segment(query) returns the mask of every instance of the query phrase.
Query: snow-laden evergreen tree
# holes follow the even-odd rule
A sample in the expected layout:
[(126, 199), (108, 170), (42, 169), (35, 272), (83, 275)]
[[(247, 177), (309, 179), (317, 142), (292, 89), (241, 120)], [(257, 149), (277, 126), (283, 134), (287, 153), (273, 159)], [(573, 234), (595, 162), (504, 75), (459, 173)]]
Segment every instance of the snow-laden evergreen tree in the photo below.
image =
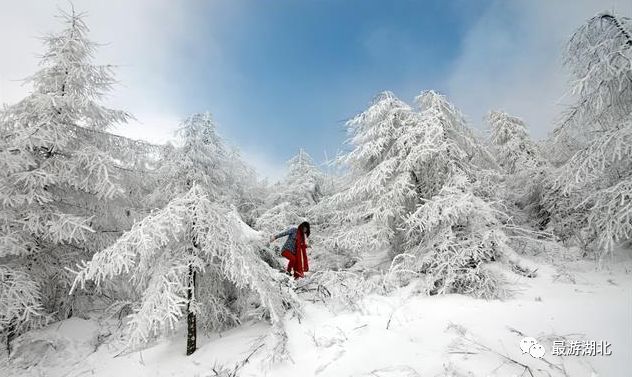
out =
[(244, 221), (249, 226), (254, 227), (257, 219), (261, 214), (265, 204), (267, 183), (258, 179), (256, 171), (244, 161), (238, 149), (234, 147), (229, 150), (228, 157), (229, 168), (231, 172), (231, 180), (230, 187), (235, 206)]
[(398, 223), (402, 220), (402, 215), (413, 208), (416, 198), (413, 172), (399, 169), (403, 159), (401, 149), (403, 145), (397, 143), (416, 120), (415, 114), (409, 106), (389, 92), (385, 92), (378, 95), (368, 109), (347, 122), (349, 137), (347, 143), (352, 149), (346, 154), (339, 157), (337, 162), (348, 169), (345, 188), (323, 201), (315, 210), (316, 221), (328, 227), (322, 229), (323, 234), (327, 234), (324, 245), (335, 254), (342, 254), (356, 260), (360, 259), (363, 255), (375, 253), (387, 249), (396, 236)]
[[(165, 203), (164, 208), (157, 210), (135, 225), (112, 245), (81, 266), (75, 281), (75, 286), (92, 280), (97, 286), (122, 274), (128, 275), (135, 288), (141, 293), (141, 299), (129, 320), (129, 341), (132, 346), (148, 341), (155, 335), (173, 330), (183, 316), (187, 316), (187, 355), (196, 350), (196, 329), (199, 322), (204, 330), (209, 331), (236, 325), (245, 317), (267, 317), (274, 323), (277, 340), (272, 347), (284, 347), (284, 334), (281, 321), (288, 308), (298, 306), (291, 291), (287, 289), (287, 277), (269, 268), (262, 260), (258, 251), (262, 244), (259, 235), (242, 222), (234, 207), (231, 186), (232, 164), (221, 140), (215, 132), (213, 121), (209, 114), (196, 114), (186, 119), (179, 131), (181, 146), (171, 148), (158, 170), (161, 179), (153, 198), (154, 203)], [(276, 356), (283, 357), (283, 350), (276, 349)]]
[(176, 146), (170, 145), (164, 151), (156, 171), (158, 178), (157, 188), (149, 198), (156, 207), (161, 207), (174, 198), (187, 192), (196, 183), (203, 185), (214, 199), (226, 203), (230, 201), (233, 191), (231, 185), (232, 174), (229, 153), (222, 140), (216, 132), (216, 126), (210, 113), (198, 113), (185, 118), (176, 132), (176, 136), (181, 145)]
[(597, 136), (601, 136), (615, 126), (627, 121), (632, 110), (632, 83), (630, 83), (630, 53), (632, 46), (631, 22), (629, 18), (619, 16), (609, 12), (603, 12), (593, 17), (575, 31), (566, 45), (564, 53), (564, 63), (569, 69), (572, 76), (571, 93), (577, 101), (567, 110), (558, 127), (554, 130), (556, 157), (556, 162), (566, 162), (577, 152), (587, 148)]
[(269, 233), (274, 234), (286, 229), (292, 225), (296, 225), (308, 219), (309, 210), (322, 199), (325, 176), (316, 165), (310, 155), (301, 148), (298, 154), (290, 159), (287, 163), (287, 174), (283, 181), (270, 188), (271, 192), (266, 201), (267, 208), (257, 220), (256, 227)]
[[(63, 268), (104, 248), (130, 226), (137, 212), (132, 203), (127, 200), (133, 188), (122, 185), (123, 177), (139, 179), (134, 169), (143, 165), (146, 144), (111, 135), (106, 131), (114, 124), (126, 121), (131, 117), (125, 112), (104, 107), (100, 102), (115, 83), (111, 66), (92, 64), (96, 44), (87, 39), (88, 30), (81, 16), (73, 11), (69, 14), (61, 13), (64, 30), (43, 38), (45, 50), (41, 57), (40, 69), (26, 81), (33, 87), (31, 93), (21, 101), (2, 110), (0, 116), (0, 266), (12, 274), (0, 274), (1, 287), (20, 286), (24, 291), (24, 296), (3, 306), (0, 317), (6, 335), (31, 327), (39, 321), (37, 314), (45, 312), (55, 313), (57, 318), (72, 316), (76, 298), (67, 294), (73, 276)], [(31, 315), (14, 315), (18, 312), (29, 312)]]
[(505, 260), (515, 264), (518, 260), (510, 245), (509, 240), (499, 219), (498, 213), (489, 202), (475, 194), (471, 182), (462, 170), (455, 169), (439, 192), (406, 218), (408, 233), (406, 253), (400, 254), (393, 265), (395, 271), (406, 270), (425, 274), (425, 291), (430, 294), (462, 293), (485, 298), (496, 298), (505, 296), (501, 277), (488, 269), (486, 263)]
[[(528, 133), (526, 125), (523, 120), (501, 111), (490, 111), (486, 118), (490, 133), (489, 141), (492, 152), (504, 176), (504, 182), (500, 182), (496, 187), (506, 205), (522, 210), (535, 219), (539, 228), (543, 228), (547, 220), (546, 210), (541, 206), (543, 185), (549, 176), (550, 166), (544, 157), (538, 145), (532, 141)], [(517, 217), (514, 210), (514, 219)]]
[(487, 116), (487, 120), (490, 131), (490, 142), (497, 161), (500, 166), (506, 173), (511, 174), (526, 170), (532, 170), (542, 164), (542, 160), (537, 145), (533, 142), (529, 136), (526, 125), (522, 119), (510, 115), (501, 111), (491, 111)]
[(441, 95), (429, 90), (416, 98), (417, 109), (412, 108), (388, 92), (380, 94), (368, 109), (348, 122), (352, 150), (339, 158), (349, 169), (348, 185), (319, 206), (317, 213), (331, 222), (330, 228), (324, 231), (329, 235), (328, 246), (363, 259), (372, 259), (371, 254), (384, 255), (380, 250), (390, 250), (395, 257), (391, 268), (396, 272), (423, 273), (427, 277), (429, 293), (463, 292), (489, 297), (499, 294), (497, 278), (482, 266), (487, 262), (516, 256), (509, 247), (497, 212), (485, 196), (489, 182), (486, 169), (496, 167), (495, 161), (484, 146), (467, 126), (460, 112)]
[(319, 202), (323, 195), (323, 187), (324, 175), (321, 170), (317, 167), (310, 155), (301, 148), (298, 154), (289, 160), (287, 164), (288, 168), (287, 177), (285, 181), (286, 189), (287, 190), (282, 200), (289, 200), (297, 205), (306, 206), (311, 206)]
[(590, 19), (574, 33), (567, 45), (565, 53), (565, 61), (573, 76), (573, 90), (576, 100), (554, 132), (553, 148), (555, 161), (562, 164), (548, 188), (544, 203), (551, 215), (552, 227), (565, 239), (572, 238), (589, 249), (596, 250), (599, 256), (607, 255), (617, 243), (629, 240), (632, 232), (632, 22), (628, 19), (605, 11)]
[[(438, 192), (449, 173), (440, 159), (456, 159), (461, 156), (454, 155), (453, 147), (460, 143), (459, 151), (467, 161), (479, 158), (482, 150), (469, 129), (465, 127), (461, 114), (441, 96), (433, 92), (427, 92), (424, 101), (436, 101), (436, 105), (442, 112), (441, 127), (428, 128), (428, 123), (424, 123), (421, 114), (389, 92), (384, 92), (377, 97), (370, 107), (347, 123), (350, 136), (348, 143), (352, 148), (350, 152), (341, 156), (338, 161), (349, 169), (348, 185), (340, 192), (334, 195), (321, 207), (323, 215), (331, 219), (333, 224), (349, 224), (332, 230), (331, 246), (357, 254), (366, 251), (376, 251), (389, 246), (400, 252), (401, 235), (400, 230), (404, 217), (413, 212), (419, 203)], [(454, 142), (446, 143), (436, 142), (443, 137), (448, 137)], [(353, 230), (353, 238), (348, 232)]]
[(497, 168), (495, 161), (481, 142), (467, 126), (461, 113), (441, 95), (429, 90), (416, 98), (418, 109), (417, 142), (418, 148), (410, 158), (420, 164), (425, 173), (417, 185), (421, 198), (413, 212), (404, 217), (405, 249), (399, 260), (395, 260), (394, 266), (397, 270), (403, 268), (424, 274), (427, 293), (464, 293), (487, 298), (504, 296), (500, 277), (487, 268), (486, 263), (493, 261), (500, 261), (515, 265), (522, 262), (512, 249), (502, 221), (506, 216), (496, 209), (491, 194), (488, 169)]
[(14, 337), (32, 328), (36, 328), (45, 323), (47, 319), (44, 309), (41, 304), (42, 300), (40, 291), (41, 289), (37, 282), (33, 281), (28, 273), (23, 269), (18, 266), (9, 266), (0, 264), (0, 314), (0, 330), (6, 335), (6, 347), (9, 355), (11, 352), (11, 344)]
[(257, 180), (255, 171), (243, 161), (237, 148), (228, 148), (216, 132), (216, 127), (211, 114), (207, 112), (192, 115), (185, 119), (175, 134), (182, 145), (175, 147), (171, 145), (162, 150), (156, 170), (157, 181), (155, 190), (146, 201), (148, 206), (156, 208), (162, 206), (174, 197), (190, 187), (191, 182), (203, 181), (213, 192), (214, 197), (223, 201), (226, 205), (235, 206), (240, 213), (250, 217), (244, 220), (255, 221), (250, 218), (256, 216), (252, 212), (259, 208), (263, 199), (256, 196), (262, 190), (261, 185)]

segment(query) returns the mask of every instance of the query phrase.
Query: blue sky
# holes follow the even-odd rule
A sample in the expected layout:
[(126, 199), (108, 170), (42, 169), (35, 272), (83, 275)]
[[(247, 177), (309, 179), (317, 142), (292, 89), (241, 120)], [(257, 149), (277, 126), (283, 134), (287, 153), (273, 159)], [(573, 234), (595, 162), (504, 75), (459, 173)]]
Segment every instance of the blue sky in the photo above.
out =
[[(256, 144), (260, 152), (280, 160), (287, 160), (302, 146), (317, 159), (323, 159), (325, 151), (334, 155), (344, 139), (344, 120), (362, 110), (374, 95), (388, 88), (404, 98), (411, 98), (422, 88), (446, 89), (444, 83), (459, 50), (463, 35), (487, 6), (483, 0), (465, 11), (454, 3), (439, 1), (422, 2), (400, 1), (383, 7), (382, 2), (321, 0), (300, 2), (285, 1), (242, 3), (239, 11), (221, 6), (199, 6), (196, 35), (207, 35), (218, 44), (208, 46), (199, 43), (199, 36), (184, 45), (172, 67), (174, 76), (181, 71), (178, 97), (179, 105), (186, 113), (207, 108), (214, 113), (226, 137), (244, 144)], [(216, 12), (221, 13), (220, 22), (204, 23), (202, 19)]]
[[(372, 97), (383, 90), (390, 90), (407, 102), (422, 90), (435, 89), (447, 95), (465, 114), (473, 127), (482, 129), (483, 114), (492, 109), (503, 109), (526, 120), (536, 138), (545, 137), (567, 101), (563, 96), (568, 87), (560, 59), (561, 47), (575, 27), (598, 11), (609, 8), (631, 16), (632, 2), (620, 0), (474, 0), (390, 1), (364, 0), (283, 0), (265, 1), (243, 0), (186, 1), (152, 0), (94, 2), (89, 0), (75, 0), (75, 8), (86, 11), (92, 39), (106, 43), (95, 56), (99, 63), (117, 63), (120, 83), (109, 100), (110, 104), (133, 112), (138, 121), (116, 130), (124, 135), (154, 142), (168, 141), (179, 120), (193, 112), (212, 111), (222, 136), (230, 143), (239, 147), (245, 158), (264, 175), (277, 178), (283, 175), (284, 162), (303, 147), (319, 162), (341, 150), (345, 138), (344, 121), (366, 108)], [(36, 53), (42, 50), (36, 36), (59, 29), (54, 16), (56, 7), (67, 7), (67, 1), (0, 0), (0, 41), (9, 58), (0, 60), (0, 102), (12, 103), (28, 91), (17, 81), (37, 69)]]

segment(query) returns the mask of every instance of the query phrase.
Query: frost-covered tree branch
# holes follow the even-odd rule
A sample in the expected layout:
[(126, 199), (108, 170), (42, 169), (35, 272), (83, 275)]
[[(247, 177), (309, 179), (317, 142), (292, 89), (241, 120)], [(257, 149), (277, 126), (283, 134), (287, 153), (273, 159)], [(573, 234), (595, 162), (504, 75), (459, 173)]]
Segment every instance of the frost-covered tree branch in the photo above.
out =
[(59, 291), (67, 291), (69, 282), (66, 274), (55, 272), (67, 262), (75, 263), (112, 243), (115, 233), (129, 228), (137, 214), (130, 200), (140, 189), (141, 183), (133, 179), (144, 176), (144, 163), (149, 159), (145, 149), (131, 150), (147, 145), (112, 135), (108, 132), (115, 124), (124, 123), (132, 117), (127, 112), (106, 108), (100, 103), (116, 83), (111, 65), (97, 65), (93, 63), (96, 44), (87, 38), (88, 29), (82, 15), (73, 11), (69, 13), (61, 12), (60, 18), (64, 26), (62, 31), (43, 37), (44, 48), (39, 70), (27, 79), (26, 83), (32, 87), (30, 94), (17, 103), (0, 110), (0, 219), (0, 266), (15, 264), (27, 267), (31, 280), (46, 288), (45, 293), (33, 297), (42, 300), (39, 304), (60, 318), (72, 315), (73, 306), (67, 295), (60, 295)]
[[(285, 313), (289, 307), (299, 308), (297, 303), (278, 273), (267, 266), (259, 257), (257, 239), (253, 240), (241, 232), (241, 226), (227, 209), (210, 201), (207, 192), (196, 184), (186, 194), (174, 198), (165, 208), (154, 213), (135, 225), (111, 246), (80, 266), (73, 288), (82, 287), (88, 281), (94, 281), (97, 285), (124, 273), (130, 273), (132, 281), (143, 292), (140, 305), (130, 319), (130, 344), (135, 345), (149, 340), (152, 335), (172, 330), (179, 319), (184, 317), (188, 288), (186, 277), (190, 265), (203, 276), (207, 273), (222, 279), (207, 282), (216, 287), (225, 281), (238, 289), (246, 289), (254, 294), (275, 326), (280, 326)], [(213, 294), (213, 289), (195, 290), (195, 304), (199, 313), (214, 312), (219, 322), (231, 323), (242, 314), (228, 310), (226, 304), (219, 302), (217, 294)]]
[(632, 40), (630, 36), (630, 19), (605, 12), (597, 15), (576, 30), (567, 45), (565, 62), (574, 77), (573, 92), (577, 100), (555, 131), (553, 143), (554, 151), (553, 160), (561, 164), (553, 178), (549, 179), (543, 198), (544, 205), (550, 214), (552, 226), (562, 238), (583, 240), (582, 245), (594, 250), (600, 258), (610, 253), (616, 244), (629, 239), (631, 223), (628, 215), (629, 181), (632, 174), (631, 154), (632, 116)]

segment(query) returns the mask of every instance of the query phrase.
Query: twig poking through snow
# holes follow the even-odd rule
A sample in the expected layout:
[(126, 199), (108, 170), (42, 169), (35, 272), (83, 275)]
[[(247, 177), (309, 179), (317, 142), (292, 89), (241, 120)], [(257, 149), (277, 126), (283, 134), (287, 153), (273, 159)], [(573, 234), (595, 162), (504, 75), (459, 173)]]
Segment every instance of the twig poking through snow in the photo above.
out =
[[(460, 337), (451, 347), (450, 354), (480, 354), (475, 350), (484, 351), (493, 354), (499, 357), (504, 362), (497, 369), (508, 363), (523, 368), (521, 376), (527, 375), (532, 377), (536, 377), (535, 372), (541, 372), (547, 376), (552, 376), (550, 370), (554, 370), (564, 376), (569, 377), (563, 365), (560, 367), (543, 358), (537, 359), (545, 364), (551, 369), (547, 370), (531, 366), (517, 360), (505, 353), (500, 352), (484, 344), (477, 340), (468, 332), (466, 328), (458, 324), (450, 323), (447, 329), (455, 331)], [(520, 336), (524, 336), (523, 332), (514, 328), (508, 327), (509, 331)], [(475, 352), (467, 348), (467, 346), (474, 346)]]

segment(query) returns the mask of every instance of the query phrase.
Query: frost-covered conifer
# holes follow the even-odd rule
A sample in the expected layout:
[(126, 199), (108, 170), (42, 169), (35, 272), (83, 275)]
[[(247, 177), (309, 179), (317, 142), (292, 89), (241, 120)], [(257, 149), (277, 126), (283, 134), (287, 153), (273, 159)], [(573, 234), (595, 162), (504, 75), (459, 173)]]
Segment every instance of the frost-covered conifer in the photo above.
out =
[(329, 226), (321, 231), (328, 235), (324, 245), (336, 254), (344, 254), (356, 260), (362, 255), (381, 251), (388, 247), (395, 237), (397, 226), (402, 214), (411, 209), (416, 199), (413, 172), (399, 169), (402, 162), (401, 148), (405, 146), (396, 142), (411, 129), (417, 118), (411, 108), (392, 93), (385, 92), (378, 95), (368, 109), (347, 122), (349, 137), (347, 144), (352, 148), (349, 152), (339, 157), (338, 162), (348, 169), (345, 187), (321, 203), (314, 211), (317, 222)]
[(523, 210), (536, 220), (538, 227), (542, 228), (545, 224), (548, 217), (545, 210), (541, 207), (543, 185), (549, 176), (551, 166), (545, 159), (538, 145), (530, 139), (526, 125), (523, 120), (500, 111), (491, 111), (487, 116), (487, 121), (490, 132), (489, 142), (491, 150), (504, 174), (503, 182), (497, 182), (496, 189), (499, 193), (498, 197), (502, 199), (506, 205), (512, 207), (517, 206), (516, 210)]
[(176, 132), (180, 145), (165, 148), (156, 172), (158, 177), (158, 185), (151, 198), (158, 207), (167, 203), (172, 199), (187, 192), (196, 183), (200, 184), (214, 200), (229, 203), (232, 192), (230, 184), (232, 174), (228, 151), (221, 139), (217, 134), (214, 122), (210, 113), (199, 113), (190, 116), (183, 121), (180, 128)]
[(567, 110), (559, 125), (554, 131), (556, 153), (554, 157), (557, 162), (566, 162), (577, 152), (589, 146), (595, 138), (627, 121), (632, 110), (632, 85), (630, 81), (632, 40), (632, 23), (629, 18), (619, 16), (609, 12), (603, 12), (593, 17), (575, 31), (568, 42), (564, 52), (564, 65), (569, 68), (572, 76), (571, 93), (576, 99), (575, 104)]
[[(56, 312), (60, 318), (72, 315), (74, 297), (67, 294), (72, 277), (64, 268), (108, 245), (131, 223), (134, 211), (116, 202), (125, 198), (127, 191), (121, 184), (121, 173), (134, 167), (141, 157), (129, 147), (142, 145), (106, 132), (115, 123), (128, 121), (128, 113), (103, 107), (100, 102), (115, 83), (111, 66), (93, 65), (92, 59), (96, 44), (86, 39), (87, 29), (80, 14), (70, 14), (60, 14), (65, 27), (61, 32), (43, 37), (45, 50), (41, 58), (40, 69), (26, 81), (33, 86), (31, 93), (18, 103), (4, 108), (0, 114), (0, 250), (0, 267), (16, 271), (11, 275), (2, 274), (4, 288), (8, 278), (29, 290), (25, 297), (34, 298), (17, 304), (31, 303), (30, 317), (8, 314), (23, 309), (7, 306), (0, 315), (3, 321), (9, 320), (15, 329), (32, 327), (30, 323), (15, 323), (21, 321), (34, 322), (42, 306), (49, 312)], [(17, 283), (22, 277), (27, 280)]]
[(486, 263), (503, 260), (517, 262), (515, 254), (509, 245), (509, 240), (498, 218), (498, 214), (491, 204), (473, 193), (471, 181), (461, 172), (455, 171), (437, 194), (427, 201), (406, 219), (408, 234), (408, 249), (401, 260), (396, 260), (394, 265), (396, 269), (406, 269), (425, 274), (427, 294), (462, 293), (485, 298), (495, 298), (504, 296), (499, 277), (487, 269)]
[(266, 201), (267, 208), (257, 220), (256, 227), (269, 233), (274, 233), (284, 229), (293, 224), (296, 225), (306, 220), (310, 209), (319, 202), (323, 196), (323, 188), (325, 176), (315, 164), (310, 155), (301, 149), (298, 154), (290, 159), (287, 163), (288, 169), (285, 180), (270, 188), (271, 192)]
[(5, 333), (7, 350), (10, 355), (11, 349), (11, 343), (14, 337), (32, 328), (35, 328), (47, 321), (46, 315), (41, 303), (42, 302), (39, 284), (32, 280), (28, 273), (17, 266), (0, 265), (0, 332)]
[(312, 206), (320, 201), (323, 195), (322, 188), (324, 179), (324, 175), (314, 162), (311, 156), (301, 148), (298, 154), (290, 159), (287, 164), (288, 168), (287, 176), (284, 183), (285, 187), (285, 192), (279, 200), (288, 201), (296, 205), (303, 206)]
[(503, 296), (502, 287), (497, 276), (486, 267), (486, 263), (493, 261), (505, 261), (518, 264), (518, 258), (510, 247), (503, 225), (499, 219), (503, 217), (494, 207), (490, 199), (484, 195), (488, 190), (480, 188), (488, 183), (486, 169), (495, 167), (495, 162), (481, 143), (467, 127), (459, 111), (442, 96), (432, 92), (426, 92), (415, 98), (419, 109), (419, 139), (423, 141), (413, 159), (424, 162), (425, 174), (419, 184), (421, 199), (413, 212), (404, 217), (406, 234), (405, 255), (414, 257), (394, 261), (398, 269), (405, 265), (407, 269), (425, 274), (428, 293), (465, 293), (487, 298)]
[(618, 242), (629, 240), (632, 232), (632, 22), (627, 18), (604, 12), (590, 19), (574, 33), (567, 45), (565, 63), (570, 68), (574, 79), (573, 92), (577, 99), (554, 132), (554, 160), (562, 164), (550, 183), (543, 203), (551, 214), (552, 227), (565, 239), (574, 238), (583, 245), (598, 250), (598, 256), (607, 255)]
[(282, 279), (286, 277), (268, 268), (258, 255), (257, 239), (245, 232), (246, 226), (240, 222), (238, 215), (210, 199), (208, 190), (195, 183), (189, 191), (172, 199), (165, 208), (157, 211), (136, 224), (109, 248), (96, 254), (92, 260), (83, 265), (77, 276), (75, 284), (83, 285), (87, 281), (92, 280), (98, 285), (104, 281), (124, 273), (131, 275), (131, 281), (142, 293), (141, 301), (132, 314), (129, 323), (130, 344), (134, 345), (150, 340), (153, 336), (173, 329), (183, 316), (193, 314), (199, 317), (202, 326), (206, 329), (221, 329), (239, 323), (249, 305), (247, 292), (253, 292), (262, 309), (251, 314), (267, 317), (278, 327), (288, 306), (296, 306), (291, 292), (283, 288)]
[(254, 228), (257, 219), (260, 215), (266, 198), (266, 183), (258, 179), (256, 171), (244, 161), (238, 149), (234, 147), (228, 152), (228, 168), (231, 173), (231, 177), (229, 187), (231, 191), (231, 195), (235, 205), (244, 222)]
[(349, 184), (318, 207), (320, 216), (333, 220), (331, 228), (327, 230), (329, 246), (357, 254), (361, 260), (382, 249), (389, 249), (396, 255), (393, 265), (393, 270), (425, 274), (429, 282), (428, 293), (464, 292), (487, 297), (498, 295), (498, 280), (482, 265), (493, 260), (500, 260), (511, 253), (497, 212), (483, 195), (487, 174), (484, 169), (495, 167), (495, 162), (484, 146), (466, 125), (460, 112), (442, 96), (429, 90), (416, 98), (417, 109), (413, 109), (388, 92), (381, 94), (367, 110), (349, 122), (351, 151), (339, 158), (350, 170)]
[(141, 293), (141, 299), (129, 321), (129, 339), (132, 346), (150, 340), (152, 336), (172, 330), (181, 318), (186, 314), (188, 328), (187, 355), (196, 350), (196, 331), (198, 323), (206, 330), (220, 329), (234, 325), (246, 316), (266, 317), (271, 320), (283, 345), (281, 319), (286, 310), (296, 304), (290, 291), (284, 288), (287, 277), (272, 270), (263, 262), (258, 253), (260, 246), (259, 235), (242, 222), (232, 205), (231, 186), (231, 161), (221, 140), (216, 134), (210, 114), (196, 114), (186, 119), (179, 131), (181, 146), (170, 148), (158, 171), (161, 177), (152, 202), (166, 204), (135, 225), (111, 246), (95, 255), (92, 260), (82, 265), (74, 283), (82, 286), (87, 281), (93, 281), (98, 285), (122, 274), (129, 274), (134, 287)]
[(487, 116), (487, 120), (490, 131), (490, 142), (498, 164), (509, 174), (515, 174), (522, 171), (531, 170), (542, 164), (539, 151), (536, 144), (532, 142), (528, 134), (527, 128), (523, 120), (500, 111), (491, 111)]
[[(460, 165), (465, 166), (472, 161), (481, 159), (482, 149), (469, 129), (465, 127), (461, 114), (441, 96), (433, 92), (425, 92), (418, 100), (426, 113), (416, 111), (387, 91), (379, 95), (368, 109), (348, 122), (350, 137), (348, 143), (353, 149), (338, 160), (349, 169), (348, 185), (340, 192), (328, 199), (320, 209), (322, 214), (340, 226), (334, 226), (331, 246), (353, 254), (378, 250), (391, 246), (400, 251), (401, 236), (400, 231), (404, 217), (414, 211), (417, 205), (436, 194), (451, 173), (449, 167)], [(425, 121), (432, 116), (432, 121)]]

